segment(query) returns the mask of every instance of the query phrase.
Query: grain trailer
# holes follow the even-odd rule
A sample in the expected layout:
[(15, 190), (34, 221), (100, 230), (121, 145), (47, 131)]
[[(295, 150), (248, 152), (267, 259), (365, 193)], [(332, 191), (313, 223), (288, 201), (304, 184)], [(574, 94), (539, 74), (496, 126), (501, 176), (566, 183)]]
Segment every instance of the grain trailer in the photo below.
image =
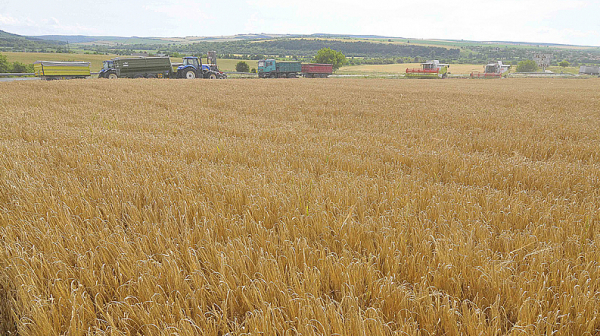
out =
[(90, 62), (74, 62), (52, 61), (36, 61), (34, 64), (34, 72), (36, 76), (46, 80), (63, 79), (71, 79), (86, 78), (91, 76), (90, 67)]
[(111, 79), (122, 78), (167, 78), (171, 77), (172, 71), (172, 66), (169, 57), (118, 57), (104, 62), (103, 68), (99, 74), (99, 78), (107, 78)]
[(333, 68), (332, 64), (325, 64), (310, 63), (306, 64), (301, 64), (301, 71), (304, 77), (309, 78), (325, 78), (333, 73)]

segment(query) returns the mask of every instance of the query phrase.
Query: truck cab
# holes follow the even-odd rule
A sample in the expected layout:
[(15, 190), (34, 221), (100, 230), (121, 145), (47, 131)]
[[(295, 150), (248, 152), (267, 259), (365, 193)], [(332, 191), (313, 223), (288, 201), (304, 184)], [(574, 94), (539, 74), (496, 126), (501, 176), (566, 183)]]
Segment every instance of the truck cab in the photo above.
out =
[(268, 59), (264, 60), (259, 60), (258, 65), (258, 74), (260, 78), (264, 78), (268, 77), (273, 78), (296, 78), (301, 71), (301, 63), (297, 61), (277, 61), (274, 59)]
[(276, 71), (277, 71), (276, 66), (276, 60), (272, 59), (267, 59), (265, 60), (259, 60), (258, 63), (258, 71), (259, 77), (263, 78), (266, 77), (275, 77)]

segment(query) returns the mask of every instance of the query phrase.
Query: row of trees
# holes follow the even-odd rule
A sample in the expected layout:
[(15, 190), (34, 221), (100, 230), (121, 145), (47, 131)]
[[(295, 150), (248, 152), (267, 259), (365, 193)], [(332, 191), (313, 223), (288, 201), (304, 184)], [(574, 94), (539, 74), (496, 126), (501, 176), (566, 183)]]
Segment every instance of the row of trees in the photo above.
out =
[[(531, 60), (525, 60), (518, 63), (516, 69), (517, 72), (535, 72), (539, 70), (539, 68), (535, 61)], [(562, 60), (564, 61), (558, 62), (558, 65), (564, 68), (568, 67), (571, 64), (566, 60)]]
[(14, 62), (10, 63), (5, 55), (0, 54), (0, 73), (32, 73), (34, 70), (32, 64), (26, 64), (19, 62)]

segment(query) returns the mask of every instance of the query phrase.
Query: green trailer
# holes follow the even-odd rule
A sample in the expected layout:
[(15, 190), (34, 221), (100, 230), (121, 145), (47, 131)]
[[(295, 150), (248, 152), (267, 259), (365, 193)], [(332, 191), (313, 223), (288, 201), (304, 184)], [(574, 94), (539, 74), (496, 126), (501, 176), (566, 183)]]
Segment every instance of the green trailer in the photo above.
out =
[(260, 78), (294, 78), (298, 77), (302, 70), (302, 66), (300, 62), (294, 61), (279, 61), (272, 59), (267, 59), (265, 60), (259, 60), (258, 65), (258, 74)]
[(107, 78), (111, 79), (122, 78), (170, 78), (173, 72), (172, 66), (169, 57), (128, 57), (124, 58), (118, 57), (104, 62), (103, 68), (99, 74), (99, 78)]

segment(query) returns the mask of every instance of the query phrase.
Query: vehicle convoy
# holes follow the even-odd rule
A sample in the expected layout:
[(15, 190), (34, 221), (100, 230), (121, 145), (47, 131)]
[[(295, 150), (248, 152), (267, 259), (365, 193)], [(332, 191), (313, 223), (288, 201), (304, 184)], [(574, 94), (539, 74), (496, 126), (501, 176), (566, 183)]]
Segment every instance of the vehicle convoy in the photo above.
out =
[(447, 78), (449, 66), (451, 65), (447, 64), (442, 64), (437, 60), (433, 60), (421, 64), (422, 68), (415, 68), (411, 69), (407, 68), (405, 76), (409, 78)]
[(118, 57), (104, 62), (103, 68), (99, 74), (99, 78), (107, 78), (111, 79), (122, 78), (170, 78), (172, 72), (171, 63), (169, 57)]
[(44, 61), (36, 61), (34, 64), (34, 72), (36, 76), (46, 80), (63, 79), (70, 79), (87, 78), (91, 76), (90, 67), (90, 62), (66, 62)]
[(504, 65), (501, 60), (496, 62), (488, 64), (484, 67), (484, 73), (478, 72), (472, 72), (470, 75), (471, 78), (502, 78), (503, 75), (509, 71), (510, 65)]
[(326, 78), (333, 72), (331, 64), (302, 64), (297, 61), (279, 61), (274, 59), (258, 60), (258, 74), (259, 78), (295, 78), (300, 76), (311, 77), (309, 78), (318, 77)]

